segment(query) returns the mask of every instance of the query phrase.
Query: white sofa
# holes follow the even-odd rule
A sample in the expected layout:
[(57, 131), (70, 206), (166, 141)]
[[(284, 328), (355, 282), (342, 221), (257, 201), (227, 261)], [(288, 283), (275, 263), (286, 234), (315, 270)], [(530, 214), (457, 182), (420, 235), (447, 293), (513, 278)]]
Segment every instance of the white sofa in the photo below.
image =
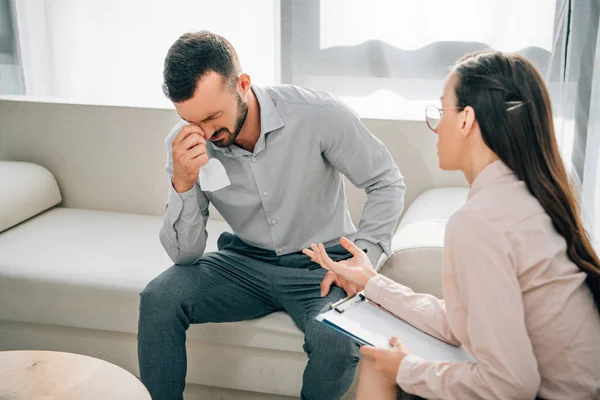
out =
[[(166, 192), (162, 139), (175, 118), (171, 110), (151, 110), (44, 103), (0, 99), (0, 169), (0, 215), (9, 216), (0, 222), (0, 349), (49, 349), (86, 354), (112, 362), (137, 374), (136, 340), (139, 293), (150, 280), (172, 264), (157, 239)], [(186, 399), (207, 398), (203, 386), (237, 389), (238, 398), (275, 398), (265, 395), (298, 396), (306, 357), (302, 350), (303, 336), (286, 313), (276, 313), (264, 318), (237, 323), (196, 325), (188, 331), (188, 383)], [(396, 122), (371, 121), (369, 128), (387, 144), (404, 174), (408, 185), (407, 210), (393, 239), (393, 255), (383, 264), (382, 273), (420, 290), (441, 296), (439, 272), (445, 220), (465, 202), (467, 190), (461, 178), (454, 174), (445, 175), (438, 171), (433, 157), (426, 155), (435, 139), (414, 139), (410, 130), (424, 134), (419, 125), (408, 122), (399, 129)], [(230, 227), (216, 215), (208, 223), (209, 239), (207, 251), (215, 250), (217, 236)], [(364, 196), (349, 188), (349, 201), (356, 220)], [(424, 153), (413, 165), (405, 159), (415, 159), (415, 151)], [(420, 147), (395, 148), (409, 143)], [(36, 121), (46, 121), (41, 130)], [(460, 187), (436, 188), (445, 184)]]

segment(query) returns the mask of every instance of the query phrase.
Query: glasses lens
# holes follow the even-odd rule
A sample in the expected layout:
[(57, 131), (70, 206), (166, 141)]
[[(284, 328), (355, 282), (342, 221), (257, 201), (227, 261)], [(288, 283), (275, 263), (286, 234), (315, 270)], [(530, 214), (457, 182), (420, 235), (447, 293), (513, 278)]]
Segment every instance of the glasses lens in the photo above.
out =
[(437, 129), (437, 127), (439, 124), (441, 117), (440, 109), (434, 106), (428, 106), (426, 109), (426, 122), (429, 128), (433, 130)]

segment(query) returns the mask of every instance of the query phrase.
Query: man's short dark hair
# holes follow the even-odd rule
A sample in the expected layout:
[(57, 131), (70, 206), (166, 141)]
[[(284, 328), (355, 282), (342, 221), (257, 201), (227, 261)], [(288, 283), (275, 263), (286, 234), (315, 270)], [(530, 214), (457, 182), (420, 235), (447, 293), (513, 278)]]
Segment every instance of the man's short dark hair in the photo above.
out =
[(218, 73), (223, 77), (224, 83), (231, 84), (230, 89), (234, 89), (237, 76), (241, 72), (237, 54), (230, 42), (220, 36), (207, 31), (184, 33), (170, 48), (165, 59), (163, 77), (163, 93), (173, 102), (183, 102), (193, 97), (198, 81), (211, 71)]

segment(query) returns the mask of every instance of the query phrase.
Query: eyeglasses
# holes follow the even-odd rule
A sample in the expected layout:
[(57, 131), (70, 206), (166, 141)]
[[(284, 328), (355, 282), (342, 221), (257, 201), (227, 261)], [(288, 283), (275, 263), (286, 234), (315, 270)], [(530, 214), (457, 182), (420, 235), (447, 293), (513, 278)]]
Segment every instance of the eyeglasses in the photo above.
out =
[(426, 107), (425, 114), (427, 126), (432, 130), (435, 131), (437, 128), (441, 119), (444, 109), (458, 109), (462, 110), (465, 107), (438, 107), (434, 105), (430, 105)]
[[(425, 114), (427, 126), (434, 131), (436, 130), (440, 122), (444, 109), (458, 109), (462, 111), (465, 107), (438, 107), (434, 105), (430, 105), (426, 107)], [(510, 112), (519, 108), (524, 105), (529, 104), (529, 101), (508, 101), (505, 103), (507, 107), (505, 111)]]

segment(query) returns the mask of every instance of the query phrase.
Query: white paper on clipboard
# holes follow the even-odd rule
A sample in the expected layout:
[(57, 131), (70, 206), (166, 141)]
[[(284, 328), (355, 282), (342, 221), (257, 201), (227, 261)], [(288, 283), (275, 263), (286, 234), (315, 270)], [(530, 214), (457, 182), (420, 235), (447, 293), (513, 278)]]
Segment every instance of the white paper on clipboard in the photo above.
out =
[(426, 360), (455, 362), (466, 361), (475, 361), (471, 354), (463, 347), (456, 347), (431, 336), (421, 331), (381, 308), (367, 299), (361, 292), (355, 296), (342, 302), (335, 303), (331, 309), (318, 315), (316, 319), (320, 322), (352, 338), (360, 344), (383, 348), (389, 348), (389, 339), (395, 336), (402, 340), (410, 352)]

